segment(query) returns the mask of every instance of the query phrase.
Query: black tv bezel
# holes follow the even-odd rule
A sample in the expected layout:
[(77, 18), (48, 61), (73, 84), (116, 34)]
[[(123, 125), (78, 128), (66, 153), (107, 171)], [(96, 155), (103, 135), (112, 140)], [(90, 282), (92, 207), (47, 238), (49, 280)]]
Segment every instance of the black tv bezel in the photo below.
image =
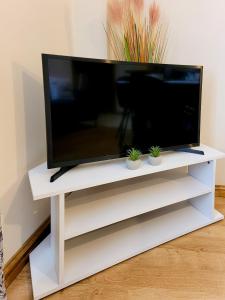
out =
[(97, 62), (111, 64), (121, 64), (134, 65), (138, 64), (149, 65), (149, 64), (156, 65), (170, 66), (171, 67), (191, 69), (199, 69), (201, 74), (200, 81), (199, 106), (198, 131), (198, 141), (197, 143), (178, 145), (168, 147), (161, 149), (164, 151), (175, 150), (183, 148), (187, 148), (196, 147), (200, 145), (200, 138), (201, 116), (202, 90), (203, 74), (203, 66), (167, 64), (146, 63), (134, 62), (118, 61), (103, 59), (98, 59), (78, 57), (60, 55), (48, 54), (42, 54), (43, 79), (44, 87), (45, 109), (46, 129), (47, 151), (47, 166), (49, 169), (53, 168), (57, 168), (71, 166), (86, 163), (108, 160), (125, 157), (127, 153), (122, 153), (114, 155), (107, 155), (96, 157), (91, 158), (66, 161), (55, 161), (53, 158), (53, 145), (52, 132), (51, 117), (50, 94), (49, 88), (48, 67), (48, 58), (61, 59), (72, 61)]

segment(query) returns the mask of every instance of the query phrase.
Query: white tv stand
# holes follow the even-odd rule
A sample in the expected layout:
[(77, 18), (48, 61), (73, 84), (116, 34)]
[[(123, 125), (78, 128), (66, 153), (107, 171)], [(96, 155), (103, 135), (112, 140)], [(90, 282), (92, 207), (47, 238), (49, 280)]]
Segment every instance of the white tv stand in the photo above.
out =
[[(49, 183), (49, 178), (56, 171), (47, 169), (45, 163), (29, 171), (29, 176), (34, 200), (39, 200), (51, 196), (51, 233), (30, 255), (30, 261), (33, 291), (34, 299), (40, 299), (107, 268), (152, 248), (195, 230), (221, 220), (225, 217), (214, 209), (214, 197), (216, 160), (225, 157), (223, 153), (203, 145), (197, 148), (205, 152), (204, 156), (187, 153), (169, 152), (163, 154), (163, 160), (161, 166), (150, 166), (145, 159), (141, 168), (135, 171), (127, 170), (124, 159), (81, 165), (70, 171), (53, 183)], [(66, 194), (70, 192), (74, 193), (66, 198)]]

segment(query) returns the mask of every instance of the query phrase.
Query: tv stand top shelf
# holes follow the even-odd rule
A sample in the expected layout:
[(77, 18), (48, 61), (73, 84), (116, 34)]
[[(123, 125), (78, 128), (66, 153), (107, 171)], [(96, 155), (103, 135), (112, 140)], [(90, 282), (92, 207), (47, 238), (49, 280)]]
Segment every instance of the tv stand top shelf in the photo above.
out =
[(62, 177), (59, 178), (56, 182), (50, 183), (50, 178), (58, 169), (47, 169), (46, 162), (29, 171), (29, 177), (34, 200), (37, 200), (69, 192), (85, 189), (92, 187), (119, 181), (169, 170), (205, 162), (225, 158), (225, 154), (202, 144), (200, 147), (196, 147), (193, 149), (205, 151), (205, 155), (198, 155), (190, 153), (169, 151), (162, 154), (162, 164), (158, 166), (153, 166), (149, 165), (145, 156), (143, 156), (143, 160), (142, 167), (137, 170), (127, 170), (124, 158), (108, 161), (80, 165), (73, 169), (72, 169)]

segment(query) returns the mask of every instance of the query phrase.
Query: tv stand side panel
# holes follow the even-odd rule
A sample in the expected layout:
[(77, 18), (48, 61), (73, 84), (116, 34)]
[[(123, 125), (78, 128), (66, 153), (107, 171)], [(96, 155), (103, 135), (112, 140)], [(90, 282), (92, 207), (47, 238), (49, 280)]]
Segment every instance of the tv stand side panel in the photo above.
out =
[(61, 194), (56, 196), (51, 197), (51, 229), (50, 240), (51, 246), (50, 244), (51, 249), (56, 272), (59, 285), (63, 284), (64, 276), (64, 222), (65, 200), (65, 194)]

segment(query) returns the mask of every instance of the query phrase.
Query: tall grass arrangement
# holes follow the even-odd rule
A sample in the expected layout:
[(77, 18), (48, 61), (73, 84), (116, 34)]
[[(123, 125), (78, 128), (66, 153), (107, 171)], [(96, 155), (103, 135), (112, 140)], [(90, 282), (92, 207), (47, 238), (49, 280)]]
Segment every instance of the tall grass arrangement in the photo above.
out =
[(109, 54), (109, 58), (123, 61), (146, 62), (160, 63), (163, 62), (165, 55), (167, 43), (167, 28), (162, 23), (159, 5), (154, 1), (147, 9), (148, 14), (144, 8), (144, 0), (108, 0), (108, 10), (107, 25), (105, 29), (107, 35)]

